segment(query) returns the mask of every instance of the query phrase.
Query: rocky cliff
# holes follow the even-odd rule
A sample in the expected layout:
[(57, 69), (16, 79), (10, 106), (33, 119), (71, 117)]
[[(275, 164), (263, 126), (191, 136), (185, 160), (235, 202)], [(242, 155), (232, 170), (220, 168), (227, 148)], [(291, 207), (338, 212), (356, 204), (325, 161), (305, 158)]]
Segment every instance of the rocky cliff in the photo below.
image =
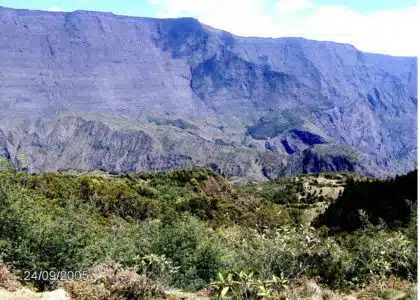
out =
[(294, 38), (269, 39), (240, 37), (208, 27), (193, 19), (156, 19), (119, 16), (107, 13), (79, 11), (68, 13), (58, 13), (0, 8), (0, 152), (22, 168), (34, 171), (69, 169), (89, 170), (94, 169), (121, 172), (200, 166), (209, 166), (227, 175), (247, 176), (259, 179), (297, 173), (339, 170), (351, 170), (379, 176), (404, 173), (415, 168), (417, 147), (417, 62), (415, 58), (398, 57), (360, 52), (351, 45)]

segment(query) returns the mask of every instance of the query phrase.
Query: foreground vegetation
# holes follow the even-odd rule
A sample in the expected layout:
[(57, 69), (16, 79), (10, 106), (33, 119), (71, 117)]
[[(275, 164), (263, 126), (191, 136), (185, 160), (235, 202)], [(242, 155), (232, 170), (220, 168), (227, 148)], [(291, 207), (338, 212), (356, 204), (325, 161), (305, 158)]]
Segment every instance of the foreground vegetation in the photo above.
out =
[[(285, 178), (241, 187), (230, 184), (228, 180), (206, 169), (120, 175), (112, 175), (101, 173), (79, 174), (63, 174), (51, 173), (35, 175), (4, 167), (0, 174), (0, 262), (20, 279), (25, 270), (89, 270), (89, 280), (64, 282), (65, 289), (77, 299), (165, 298), (165, 291), (176, 289), (193, 292), (201, 291), (216, 298), (250, 299), (290, 297), (291, 287), (296, 287), (304, 279), (324, 287), (333, 293), (365, 291), (375, 287), (375, 297), (382, 298), (389, 282), (399, 283), (407, 300), (413, 298), (417, 267), (416, 194), (417, 174), (413, 173), (395, 180), (381, 182), (346, 173)], [(31, 279), (30, 285), (40, 290), (53, 289), (60, 283), (56, 281)], [(372, 190), (379, 186), (388, 192), (374, 199), (375, 205), (366, 204), (362, 197), (376, 197)], [(334, 213), (338, 211), (344, 216), (349, 214), (353, 217), (338, 225)], [(356, 201), (351, 205), (341, 205), (352, 199)]]

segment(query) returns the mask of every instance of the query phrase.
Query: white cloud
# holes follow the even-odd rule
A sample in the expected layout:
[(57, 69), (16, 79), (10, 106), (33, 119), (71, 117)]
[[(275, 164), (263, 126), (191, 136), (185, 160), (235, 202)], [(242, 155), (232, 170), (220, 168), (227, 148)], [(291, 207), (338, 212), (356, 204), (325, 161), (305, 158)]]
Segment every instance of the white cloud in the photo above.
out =
[(264, 7), (261, 0), (206, 0), (202, 1), (190, 0), (148, 0), (158, 4), (162, 8), (156, 17), (175, 17), (188, 16), (197, 17), (201, 22), (216, 28), (226, 30), (239, 35), (261, 35), (261, 26), (266, 28), (271, 27), (272, 19), (265, 14)]
[(238, 35), (271, 37), (297, 36), (319, 40), (327, 40), (353, 44), (359, 49), (364, 51), (390, 54), (395, 55), (409, 55), (416, 56), (420, 54), (420, 41), (414, 33), (415, 28), (419, 28), (420, 6), (415, 6), (401, 9), (385, 10), (379, 10), (364, 14), (352, 10), (344, 6), (316, 6), (309, 0), (279, 0), (274, 6), (265, 0), (149, 0), (150, 4), (158, 5), (159, 9), (158, 17), (173, 17), (190, 16), (198, 18), (201, 22), (216, 28), (226, 30)]
[(52, 12), (62, 12), (63, 10), (61, 8), (57, 7), (49, 7), (51, 8), (47, 8), (46, 10)]
[(414, 34), (414, 30), (419, 27), (418, 19), (420, 15), (419, 7), (415, 7), (395, 10), (381, 10), (367, 14), (361, 14), (344, 7), (338, 6), (319, 7), (310, 15), (298, 19), (295, 26), (279, 26), (279, 35), (295, 35), (321, 40), (330, 40), (340, 42), (350, 43), (362, 50), (370, 52), (377, 52), (398, 55), (411, 55), (416, 56), (420, 54), (420, 45), (419, 41)]
[(281, 0), (277, 2), (276, 7), (276, 8), (280, 14), (289, 14), (298, 12), (309, 9), (314, 8), (315, 6), (311, 1), (307, 0)]

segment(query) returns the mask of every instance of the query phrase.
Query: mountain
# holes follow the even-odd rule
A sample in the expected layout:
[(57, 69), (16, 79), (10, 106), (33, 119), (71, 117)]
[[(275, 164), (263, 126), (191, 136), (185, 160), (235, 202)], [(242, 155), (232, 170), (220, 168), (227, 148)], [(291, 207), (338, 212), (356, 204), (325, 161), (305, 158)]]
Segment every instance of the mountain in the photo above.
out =
[(17, 165), (32, 172), (51, 171), (66, 169), (90, 170), (97, 169), (114, 172), (133, 172), (207, 166), (228, 176), (245, 176), (258, 180), (291, 174), (341, 170), (355, 171), (374, 176), (383, 176), (406, 173), (416, 167), (417, 133), (417, 59), (409, 57), (395, 57), (361, 52), (351, 45), (307, 40), (302, 38), (244, 38), (209, 27), (192, 18), (170, 19), (137, 18), (96, 12), (78, 11), (69, 13), (19, 10), (0, 7), (0, 84), (0, 152)]

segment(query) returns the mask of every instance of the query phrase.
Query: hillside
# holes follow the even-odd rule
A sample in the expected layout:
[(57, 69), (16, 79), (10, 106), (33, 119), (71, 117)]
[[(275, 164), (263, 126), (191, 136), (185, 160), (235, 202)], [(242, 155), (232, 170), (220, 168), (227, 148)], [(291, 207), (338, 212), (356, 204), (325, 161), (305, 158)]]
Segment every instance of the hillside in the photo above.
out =
[[(314, 219), (334, 213), (329, 207), (339, 206), (348, 194), (348, 186), (358, 182), (358, 190), (367, 190), (381, 182), (352, 173), (329, 173), (282, 178), (253, 184), (237, 185), (208, 169), (187, 169), (164, 172), (145, 172), (136, 174), (114, 175), (102, 172), (30, 174), (18, 171), (5, 163), (0, 174), (0, 265), (0, 289), (17, 290), (22, 284), (42, 291), (60, 288), (76, 299), (157, 299), (162, 298), (175, 299), (184, 292), (216, 297), (222, 290), (233, 299), (242, 299), (242, 293), (249, 293), (249, 299), (260, 299), (257, 292), (278, 299), (300, 299), (311, 296), (326, 299), (355, 299), (342, 297), (343, 293), (362, 299), (366, 297), (385, 299), (415, 299), (417, 255), (416, 209), (402, 210), (392, 215), (383, 215), (384, 211), (378, 209), (375, 216), (366, 208), (367, 216), (360, 215), (362, 222), (351, 232), (346, 233), (346, 228), (339, 230), (332, 224), (316, 229), (310, 226)], [(58, 280), (26, 275), (25, 270), (72, 271), (87, 275), (83, 280)], [(413, 174), (391, 181), (381, 181), (386, 190), (396, 190), (404, 186), (412, 190), (416, 183), (412, 180)], [(415, 208), (417, 204), (416, 194), (404, 198), (390, 197), (384, 206)], [(341, 212), (345, 214), (358, 207), (344, 208)], [(377, 217), (383, 217), (384, 222), (377, 224)]]
[(195, 167), (209, 167), (228, 176), (245, 176), (253, 180), (258, 180), (295, 174), (345, 170), (378, 176), (404, 174), (416, 167), (417, 107), (417, 59), (364, 53), (350, 45), (293, 38), (268, 39), (239, 37), (204, 25), (193, 19), (156, 19), (119, 16), (107, 13), (80, 11), (65, 13), (19, 10), (0, 7), (0, 29), (2, 33), (0, 47), (0, 153), (22, 169), (37, 172), (73, 169), (84, 171), (100, 169), (111, 172), (134, 172)]

